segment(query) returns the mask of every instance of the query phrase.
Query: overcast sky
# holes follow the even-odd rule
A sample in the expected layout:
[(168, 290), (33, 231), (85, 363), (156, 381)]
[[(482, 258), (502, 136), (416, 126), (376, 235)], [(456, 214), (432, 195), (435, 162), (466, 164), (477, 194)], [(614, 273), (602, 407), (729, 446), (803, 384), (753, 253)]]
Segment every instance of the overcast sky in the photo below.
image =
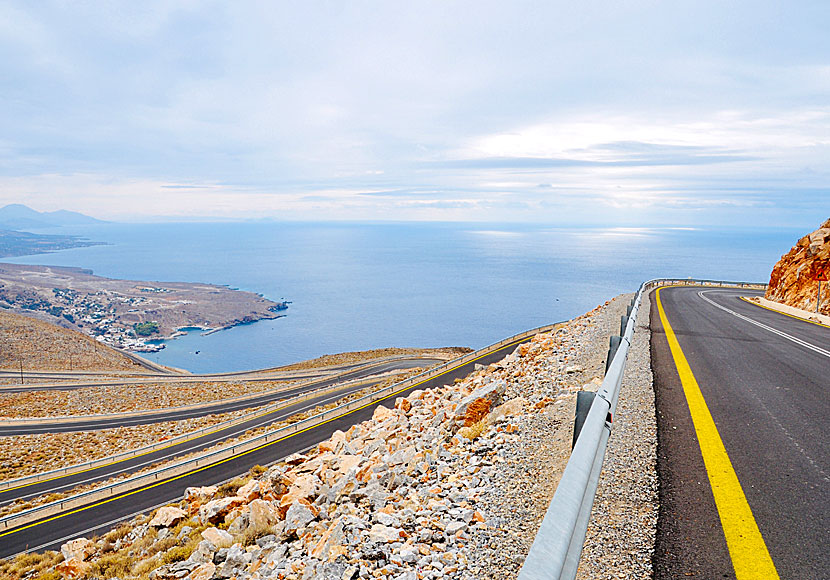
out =
[(348, 2), (62, 2), (0, 1), (0, 203), (24, 203), (38, 210), (71, 209), (107, 219), (146, 220), (163, 216), (236, 218), (523, 221), (562, 224), (715, 224), (816, 226), (830, 214), (830, 1), (705, 0)]

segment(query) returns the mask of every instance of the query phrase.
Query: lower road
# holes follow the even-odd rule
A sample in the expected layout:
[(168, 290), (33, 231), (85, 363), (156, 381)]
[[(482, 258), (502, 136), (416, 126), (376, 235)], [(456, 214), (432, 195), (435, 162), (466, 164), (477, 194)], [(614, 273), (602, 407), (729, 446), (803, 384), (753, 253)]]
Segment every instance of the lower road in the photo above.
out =
[(830, 519), (830, 421), (830, 328), (761, 308), (742, 299), (758, 293), (744, 290), (686, 287), (659, 289), (651, 310), (652, 354), (658, 417), (658, 472), (660, 480), (660, 510), (655, 558), (655, 578), (830, 579), (830, 550), (826, 549)]
[(253, 408), (323, 388), (342, 382), (361, 379), (391, 371), (430, 366), (444, 361), (440, 359), (420, 358), (400, 359), (362, 367), (311, 381), (292, 388), (267, 391), (258, 396), (235, 399), (221, 400), (196, 407), (161, 409), (154, 413), (143, 413), (130, 417), (101, 415), (88, 417), (81, 417), (73, 421), (51, 421), (47, 419), (36, 424), (19, 425), (12, 421), (0, 423), (0, 436), (97, 430), (170, 421), (176, 421), (218, 413), (225, 413), (242, 409)]
[(322, 394), (305, 401), (289, 404), (278, 409), (251, 414), (250, 418), (242, 422), (210, 431), (179, 442), (144, 453), (67, 475), (61, 475), (22, 485), (0, 490), (0, 506), (6, 505), (18, 500), (23, 500), (47, 494), (71, 491), (79, 486), (104, 481), (110, 478), (124, 474), (130, 474), (145, 468), (201, 451), (235, 437), (243, 436), (247, 431), (270, 425), (302, 412), (333, 402), (349, 394), (381, 381), (381, 379), (369, 379), (351, 384), (333, 393)]
[(296, 452), (306, 449), (328, 438), (337, 429), (345, 431), (352, 425), (370, 418), (378, 405), (392, 406), (395, 397), (405, 396), (413, 390), (431, 388), (447, 384), (472, 372), (477, 364), (489, 364), (500, 360), (531, 336), (507, 344), (495, 351), (459, 365), (451, 365), (446, 372), (394, 393), (388, 397), (339, 416), (325, 423), (282, 439), (267, 443), (244, 454), (213, 464), (197, 468), (190, 472), (177, 476), (67, 512), (15, 528), (0, 531), (0, 557), (5, 558), (24, 551), (56, 549), (68, 539), (104, 532), (131, 516), (181, 498), (186, 487), (216, 484), (245, 472), (255, 465), (268, 465)]

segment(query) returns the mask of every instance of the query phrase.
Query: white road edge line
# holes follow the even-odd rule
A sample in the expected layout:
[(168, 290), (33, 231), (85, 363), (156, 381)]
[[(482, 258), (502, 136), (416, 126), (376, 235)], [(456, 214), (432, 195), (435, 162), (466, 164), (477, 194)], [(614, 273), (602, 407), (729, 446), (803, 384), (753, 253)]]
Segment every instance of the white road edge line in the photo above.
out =
[(715, 302), (704, 295), (707, 291), (699, 291), (698, 294), (703, 300), (720, 309), (750, 323), (778, 335), (804, 347), (830, 358), (830, 352), (793, 336), (759, 322), (723, 306)]

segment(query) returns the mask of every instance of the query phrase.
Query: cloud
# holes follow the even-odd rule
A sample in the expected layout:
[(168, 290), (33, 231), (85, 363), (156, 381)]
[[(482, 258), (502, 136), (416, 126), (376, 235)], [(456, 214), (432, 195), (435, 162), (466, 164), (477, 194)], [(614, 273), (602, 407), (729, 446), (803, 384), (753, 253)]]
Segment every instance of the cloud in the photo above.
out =
[(31, 201), (43, 209), (67, 208), (132, 219), (189, 215), (194, 204), (203, 215), (344, 219), (441, 219), (559, 221), (617, 219), (729, 221), (736, 207), (766, 220), (768, 206), (801, 220), (820, 209), (830, 180), (830, 67), (821, 57), (830, 51), (825, 2), (798, 0), (789, 4), (705, 0), (606, 2), (426, 2), (415, 5), (354, 3), (326, 7), (305, 3), (150, 1), (80, 4), (10, 1), (0, 7), (0, 202)]

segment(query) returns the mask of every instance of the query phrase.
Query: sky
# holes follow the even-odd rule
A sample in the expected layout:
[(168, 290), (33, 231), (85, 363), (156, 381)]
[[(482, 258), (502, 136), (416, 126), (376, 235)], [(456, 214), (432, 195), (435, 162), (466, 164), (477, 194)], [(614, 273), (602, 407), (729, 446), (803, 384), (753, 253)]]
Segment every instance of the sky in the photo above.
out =
[(0, 204), (23, 203), (41, 211), (70, 209), (105, 219), (132, 221), (208, 219), (485, 221), (548, 223), (560, 225), (751, 225), (815, 227), (830, 216), (830, 2), (742, 0), (490, 1), (209, 2), (173, 1), (28, 2), (0, 0)]

